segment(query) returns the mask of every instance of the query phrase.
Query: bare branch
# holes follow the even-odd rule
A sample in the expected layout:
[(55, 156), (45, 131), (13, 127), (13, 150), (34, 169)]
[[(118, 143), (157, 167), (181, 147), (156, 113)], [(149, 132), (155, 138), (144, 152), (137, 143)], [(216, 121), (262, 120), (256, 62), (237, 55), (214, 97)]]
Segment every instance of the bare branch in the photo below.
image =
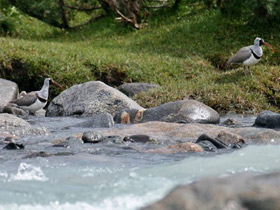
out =
[(115, 9), (115, 12), (120, 16), (127, 22), (132, 24), (135, 28), (140, 29), (140, 25), (138, 24), (134, 21), (126, 17), (117, 9)]

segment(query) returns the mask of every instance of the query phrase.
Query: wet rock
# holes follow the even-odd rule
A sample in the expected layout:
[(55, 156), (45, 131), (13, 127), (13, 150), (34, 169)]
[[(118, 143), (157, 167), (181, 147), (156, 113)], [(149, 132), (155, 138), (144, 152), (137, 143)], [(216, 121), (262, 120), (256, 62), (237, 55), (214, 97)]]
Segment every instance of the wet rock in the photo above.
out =
[(141, 209), (144, 210), (172, 210), (176, 209), (185, 210), (194, 210), (201, 209), (206, 210), (229, 209), (242, 210), (240, 209), (260, 210), (267, 209), (274, 210), (279, 209), (280, 203), (279, 196), (280, 198), (280, 174), (279, 172), (273, 173), (255, 176), (248, 173), (239, 174), (224, 178), (210, 178), (195, 182), (188, 185), (180, 185), (170, 192), (166, 197), (151, 205)]
[(53, 147), (57, 147), (70, 148), (77, 148), (82, 147), (80, 146), (84, 143), (81, 139), (81, 138), (70, 136), (72, 137), (69, 137), (65, 139), (56, 139), (53, 143)]
[(131, 109), (125, 108), (127, 109), (123, 109), (119, 111), (118, 111), (114, 117), (114, 121), (117, 123), (126, 124), (137, 123), (141, 122), (141, 121), (143, 117), (143, 111), (144, 113), (145, 109)]
[(24, 145), (21, 143), (17, 143), (13, 141), (9, 142), (3, 149), (10, 150), (17, 150), (24, 149)]
[(172, 122), (181, 122), (183, 121), (187, 123), (205, 123), (214, 124), (219, 123), (220, 119), (219, 115), (216, 111), (200, 102), (193, 100), (181, 100), (183, 101), (172, 102), (161, 105), (160, 106), (148, 109), (143, 112), (143, 116), (141, 122), (157, 121)]
[[(229, 132), (225, 131), (221, 131), (216, 138), (213, 138), (207, 135), (208, 134), (203, 134), (199, 137), (195, 143), (199, 144), (201, 146), (206, 150), (204, 151), (217, 151), (216, 149), (225, 149), (230, 148), (234, 149), (238, 149), (245, 145), (245, 140), (238, 135), (237, 134), (233, 134)], [(212, 147), (217, 147), (215, 148)]]
[(3, 113), (1, 114), (0, 115), (0, 134), (4, 136), (6, 135), (4, 134), (9, 134), (13, 136), (16, 135), (16, 136), (27, 135), (45, 135), (49, 134), (48, 130), (46, 128), (40, 127), (36, 127), (32, 126), (26, 121), (20, 118), (10, 114)]
[(4, 113), (7, 113), (17, 115), (28, 116), (29, 113), (26, 111), (22, 109), (11, 105), (7, 105), (3, 110)]
[(270, 111), (262, 111), (257, 117), (254, 125), (259, 127), (272, 128), (280, 128), (280, 114)]
[(50, 157), (51, 155), (49, 153), (42, 151), (38, 152), (34, 152), (25, 156), (25, 157), (22, 158), (24, 159), (30, 158), (45, 157)]
[(211, 137), (206, 134), (203, 134), (200, 136), (199, 137), (195, 143), (205, 142), (203, 141), (211, 142), (213, 146), (214, 145), (217, 149), (223, 149), (228, 148), (228, 145), (221, 141)]
[(123, 144), (124, 142), (122, 137), (121, 136), (113, 135), (109, 135), (111, 136), (105, 136), (103, 141), (102, 139), (102, 142), (109, 144)]
[(152, 149), (145, 151), (151, 153), (168, 154), (172, 154), (186, 152), (203, 152), (203, 148), (199, 145), (191, 142), (185, 142), (187, 143), (182, 143), (171, 145), (164, 147), (163, 147), (156, 149)]
[(195, 141), (201, 135), (205, 133), (209, 136), (216, 138), (221, 131), (229, 132), (235, 134), (245, 140), (247, 144), (268, 144), (266, 143), (280, 144), (280, 131), (270, 129), (251, 127), (230, 128), (222, 126), (210, 124), (189, 123), (187, 124), (170, 123), (155, 121), (150, 121), (152, 122), (134, 124), (127, 126), (119, 127), (115, 127), (108, 129), (99, 129), (98, 131), (105, 136), (115, 135), (123, 137), (134, 135), (138, 134), (150, 136), (150, 138), (155, 139), (161, 142), (169, 140), (172, 141), (179, 139), (191, 140)]
[(217, 139), (221, 141), (230, 146), (231, 145), (238, 143), (242, 143), (245, 144), (245, 142), (244, 138), (237, 134), (227, 131), (223, 131), (219, 132), (219, 133), (216, 138)]
[(112, 115), (108, 113), (99, 113), (101, 114), (96, 114), (91, 117), (92, 118), (88, 120), (81, 123), (70, 126), (71, 127), (75, 127), (92, 128), (109, 128), (114, 126), (114, 121)]
[(131, 135), (133, 136), (128, 136), (124, 137), (123, 141), (126, 142), (142, 143), (158, 143), (158, 141), (157, 141), (154, 139), (153, 139), (146, 135)]
[(17, 98), (18, 94), (18, 88), (17, 84), (11, 81), (3, 79), (0, 78), (0, 113), (3, 112), (5, 105), (6, 107), (9, 103), (11, 101)]
[(159, 88), (160, 86), (156, 84), (144, 83), (126, 83), (121, 85), (117, 88), (117, 89), (127, 95), (127, 96), (132, 97), (137, 94), (141, 92), (146, 92), (150, 90), (150, 89)]
[(139, 109), (143, 108), (134, 101), (119, 91), (99, 81), (91, 81), (86, 83), (75, 85), (64, 91), (59, 95), (53, 99), (48, 108), (46, 115), (49, 116), (69, 116), (74, 115), (87, 116), (91, 116), (95, 114), (107, 112), (115, 116), (116, 112), (124, 108), (132, 108)]
[(89, 132), (84, 132), (82, 137), (82, 141), (85, 143), (98, 143), (104, 139), (104, 137), (101, 133), (94, 131), (87, 131)]
[(209, 152), (217, 152), (218, 150), (216, 146), (211, 142), (207, 140), (202, 140), (204, 141), (195, 142), (200, 146), (201, 146), (204, 151)]
[(72, 152), (60, 152), (52, 154), (42, 151), (38, 152), (34, 152), (25, 156), (25, 157), (22, 158), (24, 159), (35, 158), (40, 157), (44, 157), (59, 156), (65, 156), (74, 155), (74, 153)]
[(241, 127), (245, 125), (241, 122), (233, 118), (229, 118), (225, 120), (221, 125), (227, 126), (230, 127)]

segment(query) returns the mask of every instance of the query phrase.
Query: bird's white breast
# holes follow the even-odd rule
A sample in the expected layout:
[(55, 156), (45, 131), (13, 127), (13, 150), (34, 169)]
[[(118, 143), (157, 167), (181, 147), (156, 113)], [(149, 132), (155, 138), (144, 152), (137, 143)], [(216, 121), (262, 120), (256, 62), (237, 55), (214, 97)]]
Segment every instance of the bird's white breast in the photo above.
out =
[(38, 99), (35, 101), (36, 102), (28, 106), (22, 106), (20, 107), (26, 110), (32, 111), (34, 112), (39, 110), (43, 108), (44, 108), (47, 103), (48, 102), (42, 102)]
[(253, 54), (253, 52), (250, 57), (246, 60), (243, 62), (243, 66), (244, 65), (248, 66), (253, 65), (259, 62), (260, 60), (261, 59), (256, 59)]

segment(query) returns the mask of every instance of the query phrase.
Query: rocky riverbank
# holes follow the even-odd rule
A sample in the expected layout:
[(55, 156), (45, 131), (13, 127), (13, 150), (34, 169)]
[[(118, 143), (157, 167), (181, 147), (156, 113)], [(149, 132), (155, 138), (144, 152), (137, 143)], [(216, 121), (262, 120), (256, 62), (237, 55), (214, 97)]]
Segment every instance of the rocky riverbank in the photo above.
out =
[[(11, 86), (0, 93), (2, 111), (10, 113), (0, 113), (0, 145), (5, 152), (0, 159), (5, 160), (12, 158), (12, 150), (19, 150), (24, 151), (15, 158), (29, 158), (74, 155), (78, 153), (101, 154), (120, 154), (130, 152), (152, 155), (186, 154), (187, 156), (201, 154), (216, 154), (230, 152), (248, 145), (256, 144), (263, 145), (280, 143), (279, 114), (266, 111), (257, 116), (256, 120), (249, 125), (230, 117), (221, 119), (219, 114), (211, 108), (195, 100), (185, 100), (167, 103), (157, 107), (146, 109), (140, 106), (130, 98), (118, 90), (98, 81), (89, 82), (71, 87), (63, 92), (51, 101), (46, 111), (46, 117), (40, 113), (34, 116), (19, 115), (22, 113), (15, 107), (9, 106), (9, 101), (19, 96), (17, 85), (9, 81), (0, 80), (0, 86)], [(150, 209), (170, 209), (165, 201), (158, 206)], [(247, 178), (242, 176), (238, 178), (245, 182)], [(188, 209), (185, 205), (183, 209)], [(202, 202), (201, 206), (206, 205)]]

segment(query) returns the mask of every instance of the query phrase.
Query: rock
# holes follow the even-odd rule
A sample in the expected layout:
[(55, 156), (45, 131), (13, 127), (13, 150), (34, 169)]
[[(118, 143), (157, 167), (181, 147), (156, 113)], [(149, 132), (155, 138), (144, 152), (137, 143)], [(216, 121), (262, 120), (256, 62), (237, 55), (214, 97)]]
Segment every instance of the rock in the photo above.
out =
[(228, 131), (221, 131), (216, 138), (217, 139), (223, 142), (228, 145), (232, 145), (237, 143), (241, 143), (245, 144), (245, 142), (244, 137), (243, 139), (240, 135), (233, 133), (232, 133)]
[(48, 108), (45, 116), (69, 116), (74, 115), (87, 116), (91, 116), (95, 114), (107, 112), (114, 116), (116, 113), (118, 111), (125, 108), (132, 108), (139, 109), (143, 108), (134, 101), (119, 91), (99, 81), (91, 81), (79, 85), (75, 85), (64, 91), (59, 95), (53, 99)]
[(27, 159), (40, 157), (44, 157), (59, 156), (65, 156), (74, 155), (74, 153), (72, 152), (60, 152), (52, 154), (42, 151), (38, 152), (34, 152), (23, 157), (23, 159)]
[(3, 112), (6, 113), (17, 115), (28, 116), (29, 113), (26, 111), (20, 108), (12, 106), (13, 105), (8, 105), (4, 107)]
[(76, 124), (69, 127), (75, 127), (92, 128), (109, 128), (114, 126), (114, 121), (112, 115), (108, 113), (99, 113), (101, 114), (96, 114), (94, 115), (88, 120), (81, 123)]
[(146, 135), (131, 135), (133, 136), (128, 136), (124, 137), (123, 141), (126, 142), (144, 143), (158, 143), (157, 140), (153, 139)]
[(158, 121), (171, 122), (182, 122), (190, 123), (190, 122), (215, 124), (220, 122), (220, 117), (216, 111), (200, 102), (193, 100), (181, 100), (183, 101), (172, 102), (161, 105), (157, 107), (151, 108), (144, 111), (142, 119), (140, 122)]
[(254, 125), (259, 127), (274, 128), (280, 128), (280, 114), (270, 111), (262, 111), (257, 117)]
[(159, 88), (160, 86), (161, 85), (146, 83), (126, 83), (121, 85), (120, 85), (117, 89), (125, 94), (130, 97), (132, 97), (137, 94), (141, 92), (146, 92), (150, 90), (150, 89)]
[(208, 210), (226, 209), (243, 210), (261, 210), (265, 209), (276, 210), (280, 208), (280, 172), (272, 173), (255, 176), (249, 173), (238, 174), (236, 175), (224, 178), (210, 178), (195, 182), (188, 185), (181, 185), (172, 190), (169, 194), (159, 201), (142, 209), (143, 210), (172, 210), (176, 209), (185, 210), (195, 210), (199, 209)]
[(182, 143), (170, 145), (165, 147), (162, 147), (157, 149), (153, 149), (147, 150), (147, 152), (152, 153), (166, 154), (170, 154), (186, 152), (203, 152), (203, 148), (197, 144), (190, 142), (185, 142), (187, 143)]
[(208, 140), (205, 140), (201, 141), (195, 143), (202, 147), (203, 150), (207, 152), (216, 152), (218, 151), (217, 147), (210, 141)]
[(3, 79), (0, 78), (0, 113), (3, 112), (5, 105), (6, 107), (9, 103), (11, 101), (17, 98), (18, 94), (18, 88), (17, 84), (11, 81)]
[(270, 129), (251, 127), (230, 128), (222, 126), (210, 124), (189, 123), (187, 124), (170, 123), (157, 121), (150, 121), (152, 122), (134, 124), (127, 126), (118, 127), (114, 127), (109, 129), (99, 129), (97, 130), (105, 136), (112, 136), (116, 135), (122, 137), (141, 134), (142, 135), (146, 135), (153, 139), (156, 139), (161, 142), (168, 141), (174, 141), (178, 139), (189, 140), (193, 141), (197, 140), (199, 136), (205, 133), (209, 136), (217, 137), (219, 133), (223, 131), (228, 132), (235, 134), (243, 139), (245, 139), (247, 144), (265, 144), (267, 143), (280, 144), (280, 131)]
[(137, 123), (141, 122), (141, 121), (143, 117), (143, 111), (144, 113), (145, 109), (131, 109), (125, 108), (127, 109), (122, 109), (121, 111), (117, 112), (115, 116), (114, 115), (114, 120), (116, 123), (127, 124), (133, 123)]
[(203, 134), (200, 136), (199, 137), (195, 143), (199, 144), (205, 151), (216, 152), (218, 148), (219, 149), (229, 149), (227, 148), (237, 149), (242, 148), (243, 145), (245, 145), (245, 140), (240, 136), (227, 131), (221, 131), (216, 138), (213, 138), (207, 135), (208, 134)]
[(3, 149), (11, 150), (15, 150), (24, 149), (24, 145), (21, 143), (17, 143), (13, 141), (9, 142)]
[(195, 143), (197, 143), (205, 141), (210, 142), (218, 149), (223, 149), (228, 148), (228, 145), (221, 141), (213, 138), (207, 135), (207, 134), (203, 134), (200, 136), (199, 137)]
[(82, 141), (85, 143), (97, 143), (103, 140), (104, 138), (104, 136), (102, 134), (95, 131), (87, 131), (89, 132), (84, 132), (82, 137)]
[(0, 115), (0, 135), (6, 136), (4, 135), (7, 134), (8, 134), (12, 136), (17, 135), (15, 136), (28, 135), (45, 135), (49, 134), (49, 132), (46, 128), (40, 127), (34, 127), (29, 124), (29, 123), (22, 119), (10, 114), (3, 113), (1, 114)]
[(245, 125), (241, 122), (233, 118), (229, 118), (225, 120), (221, 125), (227, 126), (230, 127), (241, 127)]

